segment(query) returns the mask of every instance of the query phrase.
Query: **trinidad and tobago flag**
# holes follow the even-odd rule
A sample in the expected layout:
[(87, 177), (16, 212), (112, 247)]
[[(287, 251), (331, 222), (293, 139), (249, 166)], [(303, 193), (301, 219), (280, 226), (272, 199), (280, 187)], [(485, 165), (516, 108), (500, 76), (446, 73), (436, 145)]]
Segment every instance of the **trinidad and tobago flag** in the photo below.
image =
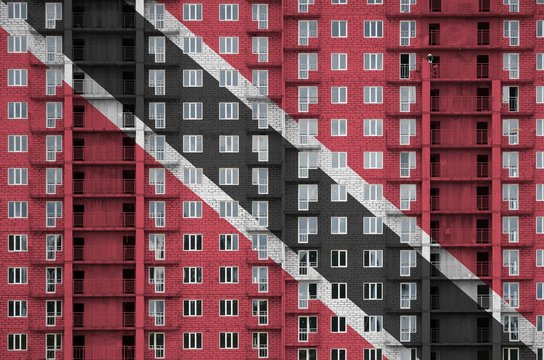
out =
[[(433, 241), (417, 219), (422, 207), (405, 210), (399, 195), (402, 185), (416, 185), (412, 201), (421, 197), (420, 177), (415, 175), (398, 181), (383, 181), (399, 171), (399, 151), (389, 149), (384, 138), (363, 138), (363, 118), (386, 118), (386, 112), (363, 104), (363, 79), (354, 78), (350, 72), (330, 72), (328, 51), (319, 66), (309, 59), (307, 69), (316, 73), (300, 80), (299, 67), (286, 67), (323, 50), (317, 41), (299, 49), (300, 19), (327, 24), (335, 17), (358, 18), (363, 14), (337, 13), (296, 17), (297, 2), (239, 2), (239, 22), (219, 22), (220, 2), (204, 2), (207, 13), (202, 21), (183, 20), (183, 13), (192, 12), (198, 18), (198, 8), (180, 1), (149, 2), (97, 1), (84, 6), (72, 1), (72, 29), (66, 32), (48, 28), (44, 2), (28, 2), (26, 21), (8, 20), (8, 1), (0, 4), (2, 26), (1, 47), (8, 48), (8, 36), (27, 35), (28, 53), (6, 53), (0, 63), (3, 88), (2, 107), (13, 101), (28, 101), (28, 121), (5, 120), (1, 141), (6, 149), (8, 135), (28, 135), (28, 153), (12, 154), (2, 160), (2, 171), (31, 164), (28, 189), (2, 192), (1, 217), (7, 219), (7, 201), (29, 201), (29, 219), (5, 222), (2, 234), (34, 230), (36, 247), (43, 246), (43, 233), (61, 233), (65, 221), (86, 229), (81, 216), (84, 202), (86, 217), (97, 219), (97, 228), (116, 230), (124, 198), (113, 199), (118, 189), (116, 170), (143, 172), (145, 181), (135, 183), (134, 226), (138, 238), (145, 239), (135, 257), (136, 276), (146, 281), (135, 285), (137, 294), (146, 294), (136, 305), (136, 317), (141, 316), (136, 344), (146, 343), (141, 358), (192, 358), (349, 359), (467, 359), (534, 358), (544, 339), (535, 329), (535, 317), (527, 317), (503, 300), (503, 288), (487, 290), (489, 278), (478, 279), (476, 266)], [(110, 351), (116, 343), (115, 335), (86, 335), (85, 352), (77, 353), (77, 329), (64, 328), (64, 347), (45, 356), (100, 359), (124, 358)], [(49, 168), (62, 168), (73, 184), (59, 181), (56, 194), (38, 196)], [(28, 86), (16, 89), (5, 87), (8, 69), (28, 69)], [(52, 346), (43, 332), (28, 337), (30, 358), (43, 358), (43, 348)], [(363, 169), (364, 152), (382, 152), (383, 171)], [(202, 317), (182, 317), (186, 299), (203, 299)], [(52, 227), (44, 223), (49, 204), (62, 200), (62, 214)], [(151, 320), (150, 300), (165, 299), (163, 325)], [(166, 238), (163, 259), (152, 256), (151, 236), (161, 233)], [(329, 94), (349, 85), (349, 104), (330, 104)], [(363, 51), (338, 48), (328, 50), (344, 53), (360, 67)], [(77, 197), (76, 179), (90, 185), (94, 198)], [(437, 306), (429, 289), (432, 276), (439, 284), (442, 306)], [(226, 300), (236, 300), (236, 317), (220, 316)], [(3, 339), (32, 325), (6, 323)], [(350, 137), (331, 132), (332, 119), (346, 119), (333, 125), (348, 126)], [(101, 269), (86, 272), (101, 295)], [(58, 101), (65, 105), (51, 126), (50, 107)], [(78, 301), (65, 294), (64, 317), (77, 321), (67, 308)], [(146, 280), (161, 267), (164, 288)], [(29, 260), (23, 257), (2, 259), (4, 268)], [(41, 287), (46, 269), (32, 268)], [(66, 262), (63, 272), (78, 271), (76, 263)], [(98, 28), (90, 37), (78, 26)], [(421, 158), (413, 146), (409, 148), (419, 166)], [(108, 31), (119, 20), (124, 31)], [(108, 318), (92, 323), (107, 329)], [(284, 5), (284, 19), (272, 17)], [(371, 78), (370, 85), (383, 85), (383, 79)], [(237, 333), (235, 342), (219, 333)], [(57, 146), (48, 142), (56, 136), (63, 136)], [(76, 254), (65, 247), (65, 261)], [(217, 348), (227, 343), (234, 346), (227, 352)], [(109, 13), (125, 14), (115, 22)], [(440, 268), (435, 262), (432, 254), (440, 254)], [(34, 305), (43, 312), (43, 298)], [(307, 34), (319, 31), (308, 24)], [(18, 353), (10, 352), (8, 358), (18, 359)], [(237, 278), (229, 285), (218, 281)], [(3, 299), (14, 298), (9, 289)], [(203, 349), (195, 353), (189, 343)], [(196, 285), (184, 280), (197, 277)], [(115, 60), (118, 51), (124, 61)]]

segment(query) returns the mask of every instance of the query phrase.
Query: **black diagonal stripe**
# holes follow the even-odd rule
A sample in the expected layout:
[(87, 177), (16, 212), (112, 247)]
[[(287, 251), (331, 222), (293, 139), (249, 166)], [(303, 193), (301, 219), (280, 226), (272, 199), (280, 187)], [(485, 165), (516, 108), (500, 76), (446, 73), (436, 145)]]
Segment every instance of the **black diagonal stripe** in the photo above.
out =
[[(238, 102), (238, 99), (227, 90), (219, 87), (217, 81), (204, 71), (204, 82), (202, 88), (183, 88), (183, 69), (203, 69), (166, 38), (166, 64), (155, 64), (152, 55), (147, 54), (147, 37), (163, 35), (136, 13), (135, 23), (145, 25), (145, 39), (135, 36), (135, 32), (106, 33), (73, 31), (73, 39), (86, 38), (86, 46), (116, 41), (119, 45), (123, 38), (134, 38), (137, 50), (145, 54), (145, 72), (136, 74), (136, 89), (141, 84), (146, 97), (145, 106), (136, 106), (136, 115), (158, 134), (165, 135), (168, 143), (196, 166), (203, 168), (205, 174), (219, 185), (218, 172), (219, 167), (236, 167), (240, 169), (240, 186), (221, 186), (222, 190), (239, 202), (241, 206), (251, 212), (251, 201), (260, 198), (269, 201), (270, 217), (269, 228), (295, 252), (303, 248), (320, 250), (318, 271), (331, 282), (346, 282), (348, 286), (348, 297), (368, 314), (384, 314), (384, 328), (400, 340), (399, 315), (414, 314), (418, 316), (418, 331), (405, 346), (418, 348), (420, 358), (422, 353), (422, 333), (428, 331), (428, 324), (422, 324), (420, 311), (422, 302), (421, 283), (431, 266), (425, 259), (418, 257), (418, 268), (410, 278), (400, 278), (399, 251), (410, 247), (401, 244), (397, 235), (384, 226), (384, 234), (379, 236), (363, 235), (362, 218), (373, 215), (350, 195), (347, 202), (330, 203), (330, 185), (335, 182), (321, 170), (312, 170), (309, 179), (303, 182), (319, 184), (319, 204), (312, 204), (310, 213), (319, 217), (319, 235), (311, 237), (308, 246), (297, 243), (297, 217), (309, 214), (297, 211), (297, 150), (285, 142), (281, 135), (271, 130), (267, 131), (259, 130), (255, 121), (251, 119), (251, 110), (240, 102), (240, 119), (236, 121), (218, 121), (218, 102)], [(443, 278), (439, 280), (432, 280), (432, 284), (440, 287), (442, 310), (430, 314), (431, 319), (440, 319), (441, 336), (438, 344), (431, 344), (432, 351), (440, 351), (440, 359), (486, 359), (478, 356), (478, 351), (492, 351), (488, 343), (476, 344), (476, 322), (481, 318), (494, 323), (495, 334), (490, 334), (489, 342), (502, 336), (496, 332), (502, 327), (450, 280)], [(107, 65), (99, 66), (81, 62), (72, 56), (72, 43), (65, 44), (65, 55), (125, 105), (135, 105), (134, 97), (122, 94), (119, 82), (124, 73), (136, 67), (111, 66)], [(270, 196), (258, 196), (251, 182), (251, 167), (270, 166)], [(268, 134), (270, 143), (270, 163), (257, 163), (257, 154), (251, 153), (251, 138), (252, 134)], [(147, 83), (147, 69), (166, 69), (166, 96), (153, 96)], [(166, 129), (156, 129), (154, 122), (147, 118), (148, 101), (165, 101), (167, 105)], [(412, 303), (412, 310), (399, 310), (400, 296), (400, 282), (418, 282), (418, 299)], [(199, 121), (185, 121), (181, 119), (182, 103), (194, 101), (204, 102), (204, 119)], [(218, 136), (230, 134), (240, 136), (240, 154), (218, 154)], [(372, 270), (362, 266), (364, 249), (383, 249), (385, 268)], [(36, 1), (29, 7), (28, 22), (44, 36), (51, 34), (44, 29), (43, 5)], [(384, 301), (363, 301), (363, 282), (384, 282)], [(202, 134), (204, 138), (204, 151), (200, 154), (183, 153), (183, 135)], [(330, 252), (333, 248), (349, 250), (348, 269), (334, 269), (330, 268)], [(330, 216), (348, 216), (348, 235), (330, 235)], [(120, 15), (122, 9), (118, 2), (97, 1), (92, 3), (104, 13)], [(513, 342), (512, 346), (520, 348), (520, 358), (532, 358), (532, 351), (523, 344)], [(508, 345), (503, 334), (501, 342)]]

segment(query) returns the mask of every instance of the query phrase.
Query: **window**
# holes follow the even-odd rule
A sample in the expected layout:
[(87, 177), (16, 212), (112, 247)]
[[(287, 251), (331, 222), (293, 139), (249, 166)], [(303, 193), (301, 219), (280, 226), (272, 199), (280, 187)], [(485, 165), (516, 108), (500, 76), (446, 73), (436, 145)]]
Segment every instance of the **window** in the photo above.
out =
[(253, 70), (252, 73), (252, 84), (257, 88), (259, 96), (267, 96), (268, 94), (268, 70)]
[(268, 267), (262, 267), (254, 266), (252, 269), (252, 283), (257, 285), (258, 292), (268, 292)]
[(416, 37), (416, 21), (400, 21), (400, 46), (410, 46), (410, 39)]
[(412, 334), (416, 333), (417, 329), (417, 320), (416, 316), (412, 315), (408, 316), (400, 316), (400, 342), (410, 342), (411, 340), (411, 334)]
[(383, 185), (381, 184), (364, 184), (363, 186), (364, 198), (365, 201), (381, 201), (383, 198)]
[(536, 201), (544, 201), (544, 184), (536, 184)]
[(62, 185), (62, 168), (47, 168), (46, 171), (46, 194), (56, 194), (56, 187)]
[(252, 4), (252, 21), (257, 21), (258, 23), (258, 29), (268, 29), (268, 4)]
[[(519, 234), (518, 227), (519, 229), (519, 218), (516, 216), (504, 216), (503, 219), (503, 226), (502, 233), (508, 235), (508, 238), (509, 242), (518, 242), (519, 240), (518, 236)], [(537, 228), (538, 230), (538, 225)]]
[(27, 103), (25, 102), (8, 102), (8, 119), (27, 119), (28, 117)]
[(252, 302), (252, 316), (254, 316), (258, 317), (258, 324), (261, 325), (267, 325), (268, 323), (268, 300), (264, 299), (253, 299)]
[(379, 104), (383, 103), (383, 87), (381, 86), (365, 86), (364, 89), (364, 103), (367, 104)]
[(17, 36), (8, 36), (8, 53), (26, 53), (27, 51), (27, 38), (28, 37), (19, 35)]
[(510, 178), (515, 178), (519, 177), (519, 153), (516, 151), (512, 152), (504, 152), (502, 153), (503, 157), (503, 161), (502, 166), (503, 169), (508, 169), (508, 174)]
[(257, 349), (258, 351), (258, 357), (261, 358), (268, 358), (268, 333), (266, 332), (253, 332), (252, 335), (252, 349)]
[(186, 120), (202, 120), (203, 118), (203, 103), (201, 102), (184, 102), (183, 105), (183, 119)]
[(238, 349), (238, 333), (234, 332), (221, 332), (219, 335), (219, 348), (222, 349)]
[(409, 243), (413, 241), (413, 237), (417, 234), (417, 225), (416, 218), (414, 217), (402, 217), (401, 220), (401, 232), (400, 239), (401, 243)]
[(56, 227), (56, 219), (58, 219), (62, 218), (62, 201), (47, 201), (46, 204), (46, 227)]
[(331, 136), (347, 136), (347, 119), (331, 119)]
[(503, 35), (505, 38), (509, 38), (509, 45), (512, 46), (519, 46), (519, 31), (520, 25), (518, 20), (504, 20), (503, 25)]
[(416, 102), (416, 87), (414, 86), (402, 86), (398, 89), (400, 89), (400, 107), (399, 111), (402, 112), (410, 112), (411, 106), (411, 104), (415, 104)]
[(183, 237), (183, 250), (186, 251), (202, 251), (202, 245), (203, 241), (202, 234), (184, 234)]
[(192, 36), (187, 36), (183, 37), (183, 52), (187, 54), (201, 53), (202, 51), (202, 37)]
[(544, 21), (542, 20), (537, 20), (536, 23), (536, 37), (544, 37)]
[(348, 3), (348, 0), (331, 0), (331, 4), (336, 5), (344, 5)]
[(331, 103), (334, 104), (346, 104), (348, 100), (347, 99), (347, 94), (348, 88), (344, 86), (340, 87), (333, 86), (332, 88), (331, 86)]
[(331, 318), (331, 332), (334, 333), (343, 333), (347, 332), (346, 319), (345, 317), (339, 316), (334, 316), (332, 317)]
[(60, 352), (62, 349), (62, 334), (58, 333), (59, 334), (46, 334), (46, 359), (48, 360), (52, 359), (50, 360), (56, 359), (56, 352)]
[(308, 275), (309, 268), (316, 268), (318, 265), (318, 250), (299, 250), (298, 254), (299, 264), (299, 275)]
[(347, 167), (347, 153), (345, 152), (331, 152), (331, 167), (334, 169), (343, 169)]
[(401, 118), (399, 127), (400, 135), (400, 139), (399, 141), (400, 145), (409, 145), (411, 137), (415, 137), (416, 133), (416, 120), (414, 119), (402, 119)]
[(411, 274), (411, 269), (416, 267), (417, 265), (417, 252), (414, 250), (400, 250), (400, 276), (410, 276)]
[(159, 129), (164, 128), (165, 128), (165, 103), (163, 102), (150, 102), (149, 105), (149, 118), (150, 120), (154, 120), (155, 124), (155, 128)]
[(363, 299), (366, 300), (382, 300), (383, 296), (383, 284), (381, 283), (363, 283)]
[(196, 316), (202, 316), (202, 300), (184, 300), (183, 303), (183, 316), (187, 317)]
[(300, 53), (298, 56), (298, 79), (309, 79), (309, 71), (318, 71), (318, 57), (317, 53)]
[(62, 235), (49, 234), (47, 235), (46, 236), (46, 260), (49, 261), (55, 261), (58, 252), (59, 254), (62, 250)]
[(401, 152), (400, 155), (400, 177), (410, 177), (411, 171), (411, 170), (416, 168), (416, 152), (412, 151), (408, 152)]
[(318, 221), (317, 217), (298, 217), (298, 243), (308, 243), (309, 235), (316, 235), (318, 232)]
[(201, 21), (203, 16), (202, 11), (202, 4), (184, 4), (183, 7), (183, 20), (186, 21)]
[(268, 258), (268, 235), (266, 234), (252, 234), (251, 238), (252, 242), (252, 251), (253, 251), (257, 252), (258, 256), (258, 260), (267, 260)]
[(536, 168), (539, 169), (543, 169), (544, 167), (544, 152), (540, 151), (537, 151), (536, 154)]
[(347, 201), (347, 190), (346, 185), (332, 184), (331, 185), (331, 202), (343, 202)]
[(539, 300), (544, 300), (544, 283), (540, 282), (537, 282), (536, 285), (536, 299)]
[(238, 74), (239, 74), (237, 70), (220, 70), (220, 77), (219, 86), (221, 87), (234, 86), (238, 86)]
[(28, 183), (28, 169), (26, 168), (9, 168), (8, 171), (8, 185), (27, 185)]
[(269, 145), (268, 136), (266, 135), (253, 135), (252, 138), (252, 152), (258, 154), (258, 161), (261, 162), (267, 162), (269, 158)]
[(309, 210), (309, 203), (318, 201), (318, 184), (298, 184), (298, 211), (305, 211)]
[(413, 301), (417, 300), (417, 283), (401, 283), (400, 286), (400, 308), (403, 309), (410, 309), (411, 307), (411, 301)]
[(380, 349), (364, 349), (363, 352), (363, 360), (382, 360), (382, 350)]
[(155, 260), (164, 260), (165, 258), (165, 235), (163, 234), (150, 234), (149, 237), (149, 246), (148, 251), (153, 251), (155, 254)]
[(318, 98), (318, 90), (317, 86), (298, 86), (298, 112), (309, 112), (309, 104), (317, 104), (319, 99)]
[(363, 320), (364, 328), (364, 332), (381, 332), (383, 328), (383, 317), (381, 316), (365, 316)]
[(364, 136), (382, 136), (383, 134), (383, 120), (381, 119), (365, 119), (364, 122)]
[(508, 137), (508, 141), (509, 145), (518, 145), (519, 143), (519, 123), (518, 119), (503, 119), (503, 125), (502, 136)]
[(334, 299), (346, 299), (347, 297), (347, 283), (331, 283), (331, 298)]
[(537, 315), (536, 318), (536, 331), (539, 332), (543, 332), (544, 330), (544, 316), (542, 315)]
[(165, 225), (165, 202), (163, 201), (150, 201), (149, 204), (149, 218), (151, 219), (155, 219), (154, 224), (155, 227), (164, 227)]
[(8, 251), (11, 252), (26, 252), (28, 249), (28, 235), (24, 234), (12, 234), (8, 235)]
[(186, 87), (202, 87), (203, 85), (203, 74), (202, 70), (183, 70), (183, 86)]
[(155, 29), (156, 29), (160, 30), (164, 28), (165, 8), (164, 4), (151, 4), (149, 9), (150, 13), (150, 20), (154, 25)]
[(157, 326), (164, 326), (165, 324), (165, 301), (163, 300), (156, 300), (150, 299), (149, 301), (149, 305), (148, 316), (152, 318), (154, 318), (154, 325)]
[(62, 318), (62, 300), (48, 300), (45, 302), (46, 318), (46, 326), (55, 326), (56, 324), (57, 318)]
[(237, 102), (220, 102), (219, 105), (219, 120), (238, 120), (239, 118), (239, 103)]
[(219, 315), (222, 316), (238, 316), (238, 300), (220, 300), (219, 303)]
[(45, 63), (62, 63), (64, 55), (62, 49), (62, 36), (46, 36), (46, 54)]
[(269, 214), (268, 205), (268, 201), (252, 201), (252, 215), (257, 221), (259, 226), (263, 227), (267, 227), (268, 225), (268, 218)]
[(252, 54), (256, 54), (257, 56), (258, 62), (267, 62), (269, 61), (268, 38), (269, 37), (253, 37), (252, 40)]
[(517, 348), (503, 348), (503, 355), (502, 360), (519, 360), (519, 349)]
[(203, 150), (203, 136), (201, 135), (183, 135), (183, 152), (190, 153), (201, 153)]
[(222, 153), (238, 153), (239, 151), (239, 136), (237, 135), (220, 135), (219, 138), (219, 152)]
[(28, 82), (27, 77), (27, 70), (25, 69), (9, 69), (8, 72), (8, 86), (27, 86)]
[(544, 53), (537, 53), (536, 56), (536, 70), (540, 71), (544, 70)]
[(153, 284), (154, 286), (154, 292), (157, 293), (163, 293), (165, 290), (165, 267), (160, 267), (154, 266), (156, 267), (150, 267), (149, 270), (149, 276), (148, 280), (149, 284)]
[(364, 250), (363, 253), (363, 267), (368, 268), (379, 268), (383, 267), (383, 251), (381, 250)]
[(298, 309), (304, 309), (308, 308), (309, 300), (313, 300), (317, 299), (317, 283), (300, 282), (298, 285)]
[(336, 71), (348, 70), (347, 69), (347, 53), (332, 53), (331, 56), (331, 70)]
[(8, 303), (8, 317), (27, 317), (27, 301), (25, 300), (9, 300)]
[(367, 0), (367, 3), (373, 5), (379, 5), (383, 4), (383, 0)]
[(238, 283), (238, 267), (220, 267), (219, 270), (219, 283)]
[(268, 168), (253, 168), (252, 171), (252, 185), (257, 186), (257, 193), (260, 194), (268, 194), (269, 191), (268, 186), (269, 171)]
[[(503, 332), (508, 334), (509, 340), (512, 341), (519, 341), (519, 316), (517, 315), (504, 315), (503, 326)], [(516, 360), (519, 358), (515, 358)]]
[[(165, 95), (165, 70), (149, 70), (148, 86), (154, 88), (154, 95)], [(185, 85), (186, 78), (185, 73), (187, 71), (192, 71), (190, 70), (184, 70), (184, 77), (183, 75), (184, 87)]]
[(8, 204), (8, 218), (27, 218), (28, 216), (28, 202), (24, 201), (9, 201)]
[(536, 103), (539, 104), (543, 104), (544, 102), (544, 86), (536, 86)]
[(8, 334), (8, 351), (26, 351), (27, 349), (27, 334)]
[(219, 213), (220, 217), (225, 218), (229, 218), (238, 217), (238, 211), (239, 205), (237, 201), (219, 201), (219, 209), (220, 207)]
[(317, 151), (299, 151), (298, 156), (298, 178), (308, 178), (310, 169), (317, 169)]
[[(26, 20), (27, 18), (27, 3), (25, 2), (9, 2), (7, 3), (8, 7), (8, 19), (22, 20)], [(26, 340), (26, 336), (25, 334), (25, 338)]]
[(383, 22), (380, 20), (365, 20), (364, 23), (364, 37), (367, 38), (379, 38), (383, 37)]
[(347, 234), (347, 217), (331, 217), (331, 234), (335, 235), (346, 234)]
[(57, 120), (61, 120), (63, 117), (63, 103), (61, 102), (47, 102), (46, 105), (46, 128), (55, 128), (56, 126), (56, 122)]
[(149, 171), (149, 185), (154, 187), (154, 190), (155, 194), (165, 194), (165, 169), (163, 168), (150, 168)]
[(202, 179), (203, 169), (201, 168), (184, 168), (183, 171), (183, 182), (188, 185), (195, 185), (202, 184)]
[(331, 266), (332, 268), (341, 267), (347, 267), (347, 254), (348, 254), (347, 250), (332, 250), (331, 253)]
[[(317, 333), (317, 316), (298, 316), (298, 335), (299, 333), (298, 340), (300, 342), (307, 342), (309, 339), (309, 334), (313, 333)], [(311, 359), (304, 356), (303, 359)], [(300, 349), (299, 351), (299, 360), (300, 358)]]
[(202, 216), (202, 202), (198, 201), (184, 201), (183, 204), (183, 217), (186, 218), (201, 218)]
[(202, 267), (184, 267), (183, 270), (184, 270), (183, 283), (188, 284), (198, 284), (202, 283)]
[(318, 38), (318, 24), (317, 20), (298, 20), (298, 46), (309, 46), (309, 38)]
[(366, 234), (383, 234), (383, 218), (379, 217), (363, 217), (363, 233)]
[(56, 21), (61, 21), (62, 19), (62, 3), (58, 2), (56, 3), (46, 3), (45, 13), (46, 15), (46, 21), (45, 28), (48, 29), (55, 29), (56, 27)]
[(222, 251), (238, 251), (238, 234), (223, 234), (219, 235), (219, 250)]
[(539, 267), (544, 267), (544, 250), (540, 249), (538, 250), (536, 250), (536, 266)]
[(183, 348), (188, 350), (191, 349), (202, 349), (202, 333), (184, 333), (183, 336)]
[(261, 129), (268, 129), (268, 105), (267, 103), (257, 102), (253, 102), (252, 105), (252, 120), (256, 120), (258, 124), (258, 128)]
[(383, 70), (383, 54), (381, 53), (365, 53), (364, 56), (364, 70), (371, 71)]
[(503, 285), (503, 297), (505, 301), (507, 301), (512, 308), (518, 308), (519, 306), (519, 283), (504, 282)]
[(148, 346), (149, 350), (153, 350), (156, 359), (160, 359), (165, 358), (165, 334), (163, 333), (151, 332), (149, 334), (148, 342)]
[(27, 284), (27, 279), (28, 269), (25, 267), (11, 267), (9, 268), (8, 269), (8, 284)]
[(61, 153), (62, 151), (62, 139), (63, 141), (62, 135), (47, 135), (46, 138), (46, 161), (51, 162), (56, 161), (57, 157), (57, 153)]
[(219, 20), (222, 21), (238, 21), (239, 5), (237, 4), (219, 4)]
[(383, 152), (364, 152), (364, 168), (367, 169), (382, 169), (383, 167)]
[(518, 79), (519, 77), (519, 54), (517, 53), (504, 53), (503, 56), (503, 70), (505, 71), (509, 71), (509, 79)]
[(416, 201), (416, 185), (414, 184), (401, 184), (400, 187), (400, 210), (410, 210), (411, 208), (411, 203)]
[(239, 183), (239, 169), (237, 168), (220, 168), (219, 171), (219, 185), (238, 185)]
[(347, 35), (347, 30), (348, 24), (346, 20), (335, 20), (331, 21), (331, 37), (334, 38), (345, 38), (349, 35)]
[(239, 50), (239, 46), (238, 45), (239, 41), (238, 37), (220, 37), (219, 40), (219, 53), (222, 54), (238, 54)]
[(503, 184), (503, 190), (502, 201), (508, 202), (508, 209), (511, 210), (518, 210), (519, 204), (519, 185), (517, 184)]

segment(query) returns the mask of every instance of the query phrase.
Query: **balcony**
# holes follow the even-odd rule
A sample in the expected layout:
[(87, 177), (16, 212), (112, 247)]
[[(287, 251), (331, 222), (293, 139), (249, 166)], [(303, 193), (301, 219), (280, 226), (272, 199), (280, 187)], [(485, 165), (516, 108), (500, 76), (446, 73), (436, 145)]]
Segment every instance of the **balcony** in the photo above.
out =
[(461, 199), (456, 199), (456, 201), (452, 201), (453, 199), (447, 197), (446, 201), (442, 201), (440, 196), (431, 195), (430, 199), (432, 212), (450, 214), (466, 214), (482, 212), (490, 210), (490, 195), (477, 195), (473, 207), (469, 206), (465, 201), (461, 201)]
[(423, 17), (431, 17), (435, 18), (444, 17), (494, 17), (498, 15), (517, 17), (522, 16), (529, 16), (535, 13), (534, 3), (522, 3), (521, 9), (518, 5), (519, 12), (509, 12), (509, 5), (503, 5), (503, 2), (497, 2), (490, 0), (457, 0), (455, 1), (443, 0), (439, 3), (431, 3), (431, 0), (425, 1), (418, 1), (409, 6), (407, 5), (401, 9), (398, 2), (384, 4), (386, 16), (391, 17), (404, 17), (408, 18)]
[(449, 149), (454, 148), (470, 148), (480, 146), (484, 147), (489, 146), (489, 131), (486, 129), (477, 129), (469, 131), (460, 128), (459, 130), (449, 129), (431, 129), (431, 146), (436, 147), (444, 147)]
[(130, 279), (73, 279), (73, 294), (77, 295), (94, 297), (95, 296), (122, 296), (133, 295), (135, 291), (135, 279)]
[(476, 275), (479, 277), (486, 277), (490, 276), (490, 262), (488, 261), (477, 261), (476, 264)]
[(73, 90), (75, 94), (83, 95), (87, 97), (107, 98), (111, 98), (114, 96), (133, 96), (135, 93), (135, 79), (119, 79), (116, 81), (110, 81), (113, 79), (108, 79), (109, 88), (105, 89), (98, 84), (105, 83), (105, 80), (100, 80), (96, 81), (91, 79), (73, 79)]
[(438, 328), (430, 328), (430, 333), (431, 343), (436, 343), (440, 342), (440, 329)]
[(73, 60), (76, 64), (80, 62), (91, 63), (106, 63), (110, 65), (113, 62), (135, 62), (135, 46), (121, 46), (113, 48), (101, 46), (81, 46), (73, 45)]
[(486, 294), (478, 294), (477, 297), (477, 305), (479, 309), (489, 309), (490, 307), (490, 296)]
[(84, 112), (73, 112), (73, 123), (74, 131), (87, 131), (91, 132), (98, 131), (119, 131), (120, 128), (124, 130), (133, 129), (135, 128), (135, 120), (133, 112), (124, 112), (120, 114), (113, 121), (110, 117), (111, 122), (107, 121), (94, 121), (90, 116), (86, 116)]
[(430, 295), (430, 306), (431, 310), (439, 310), (440, 308), (440, 296), (438, 295)]
[(104, 163), (127, 162), (133, 162), (135, 159), (135, 150), (133, 146), (118, 146), (114, 147), (100, 146), (73, 146), (73, 162), (91, 162)]
[(73, 258), (74, 262), (77, 262), (93, 264), (106, 264), (126, 262), (133, 262), (135, 259), (135, 247), (127, 245), (122, 247), (107, 248), (84, 246), (74, 245), (73, 250)]
[(73, 216), (74, 224), (74, 228), (104, 229), (116, 229), (133, 228), (135, 225), (135, 213), (131, 212), (74, 212)]
[[(463, 69), (470, 71), (459, 72), (458, 65), (456, 64), (451, 64), (449, 65), (440, 63), (431, 65), (431, 81), (463, 82), (489, 80), (490, 72), (489, 64), (483, 63), (471, 64)], [(473, 68), (473, 72), (469, 70)]]
[(72, 360), (101, 360), (105, 359), (112, 360), (135, 360), (135, 346), (73, 346), (72, 351)]
[(431, 169), (431, 176), (432, 180), (453, 181), (471, 181), (480, 179), (484, 180), (488, 180), (490, 175), (490, 164), (488, 163), (479, 162), (471, 165), (467, 163), (466, 167), (462, 164), (454, 164), (430, 163)]
[(488, 328), (477, 328), (476, 339), (477, 343), (489, 343), (490, 339), (490, 329)]
[(431, 113), (436, 114), (452, 115), (459, 114), (474, 114), (489, 113), (491, 110), (491, 97), (487, 96), (431, 96)]
[[(109, 16), (103, 16), (103, 14), (91, 11), (85, 12), (73, 12), (73, 27), (74, 31), (83, 30), (98, 30), (121, 31), (124, 29), (134, 29), (135, 21), (134, 13), (107, 14)], [(120, 23), (122, 27), (118, 27)]]
[(439, 243), (444, 246), (470, 246), (487, 245), (490, 243), (491, 235), (491, 228), (468, 228), (456, 227), (452, 228), (448, 227), (449, 228), (431, 228), (430, 234), (432, 239), (432, 243)]
[(92, 196), (101, 195), (131, 195), (135, 193), (135, 179), (73, 179), (73, 191), (74, 195)]
[(98, 312), (89, 311), (85, 312), (73, 312), (73, 319), (74, 327), (78, 330), (83, 330), (87, 329), (94, 330), (109, 330), (131, 328), (135, 326), (135, 313), (131, 312)]

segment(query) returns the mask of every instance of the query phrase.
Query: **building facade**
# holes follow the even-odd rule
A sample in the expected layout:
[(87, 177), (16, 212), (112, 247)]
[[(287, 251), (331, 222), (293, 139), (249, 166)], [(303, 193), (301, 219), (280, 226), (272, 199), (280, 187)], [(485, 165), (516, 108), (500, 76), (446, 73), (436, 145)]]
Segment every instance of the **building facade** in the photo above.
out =
[(1, 271), (5, 273), (0, 299), (5, 305), (0, 341), (0, 354), (7, 359), (210, 359), (219, 356), (225, 359), (501, 360), (544, 359), (544, 179), (544, 44), (544, 0), (301, 0), (163, 1), (124, 0), (4, 1), (0, 2), (0, 87), (0, 152), (0, 207)]

